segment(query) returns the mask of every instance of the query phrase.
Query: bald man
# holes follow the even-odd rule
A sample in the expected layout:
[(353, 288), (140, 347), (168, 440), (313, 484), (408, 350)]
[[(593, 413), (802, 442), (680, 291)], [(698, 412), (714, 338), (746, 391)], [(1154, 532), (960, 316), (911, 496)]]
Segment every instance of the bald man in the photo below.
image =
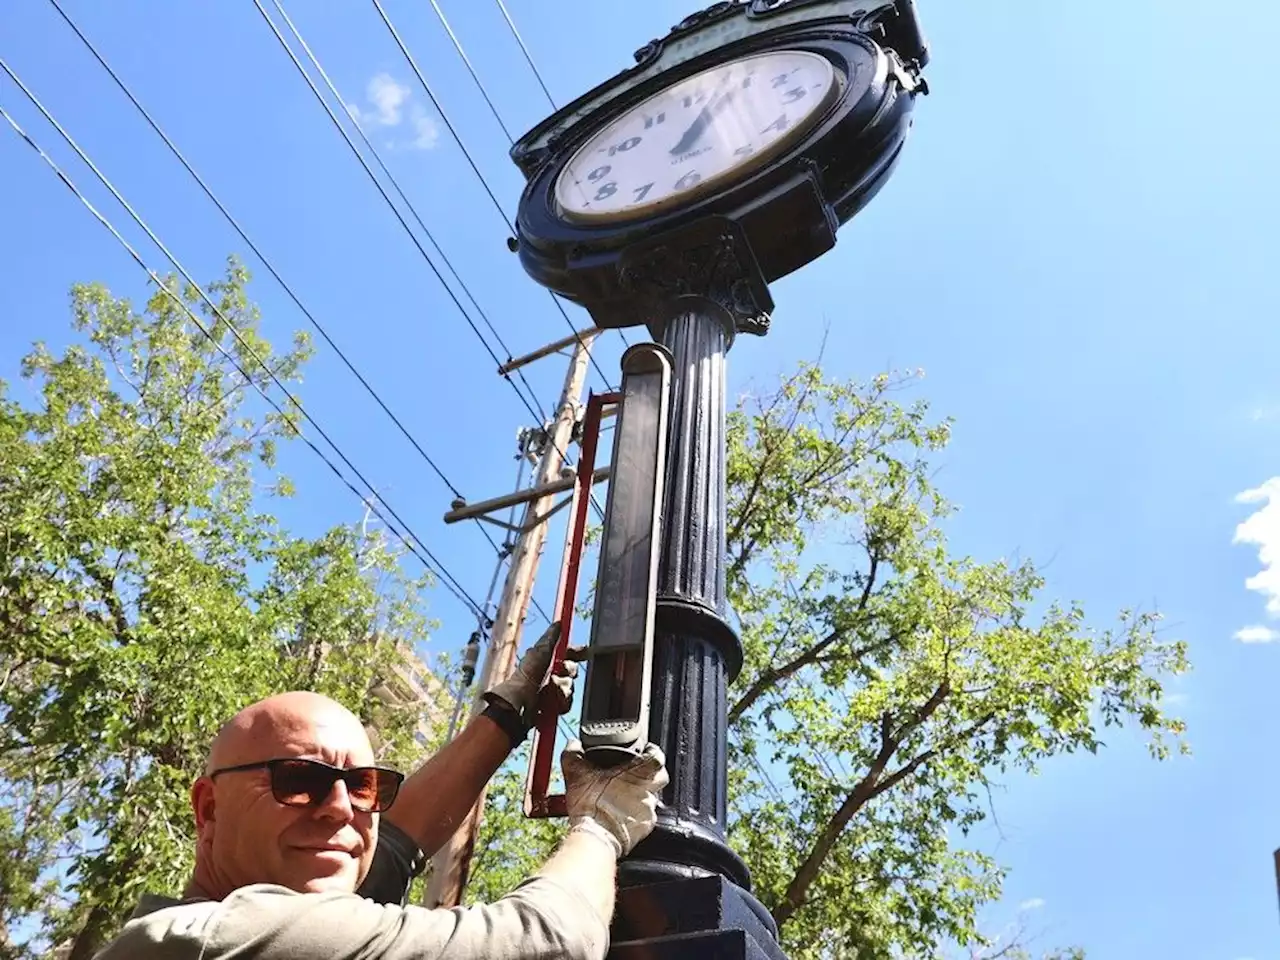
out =
[[(570, 827), (559, 848), (535, 874), (492, 905), (432, 910), (403, 905), (409, 881), (455, 829), (508, 754), (529, 732), (556, 636), (555, 626), (527, 653), (511, 676), (485, 695), (488, 705), (459, 735), (404, 783), (399, 773), (378, 766), (360, 720), (331, 699), (305, 692), (287, 693), (250, 705), (225, 724), (212, 745), (206, 770), (190, 790), (197, 831), (196, 867), (182, 899), (145, 896), (118, 938), (97, 957), (102, 960), (514, 960), (602, 960), (608, 949), (608, 927), (614, 904), (617, 860), (653, 829), (659, 796), (668, 781), (663, 756), (655, 746), (627, 765), (603, 770), (588, 763), (576, 741), (562, 755)], [(576, 663), (554, 680), (568, 706)]]

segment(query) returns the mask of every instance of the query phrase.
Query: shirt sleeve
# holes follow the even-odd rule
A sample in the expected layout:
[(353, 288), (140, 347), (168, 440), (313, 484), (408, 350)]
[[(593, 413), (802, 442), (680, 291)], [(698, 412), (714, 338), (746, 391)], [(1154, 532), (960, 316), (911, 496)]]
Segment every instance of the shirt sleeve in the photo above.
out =
[(535, 876), (492, 904), (437, 910), (376, 904), (360, 895), (333, 893), (299, 894), (278, 886), (262, 885), (243, 887), (221, 902), (190, 904), (163, 910), (130, 923), (114, 946), (132, 960), (195, 958), (202, 960), (522, 960), (603, 960), (609, 947), (608, 923), (580, 893), (550, 878)]
[(422, 871), (426, 862), (425, 856), (408, 834), (383, 818), (379, 824), (378, 842), (369, 872), (356, 893), (379, 904), (405, 905), (410, 884)]

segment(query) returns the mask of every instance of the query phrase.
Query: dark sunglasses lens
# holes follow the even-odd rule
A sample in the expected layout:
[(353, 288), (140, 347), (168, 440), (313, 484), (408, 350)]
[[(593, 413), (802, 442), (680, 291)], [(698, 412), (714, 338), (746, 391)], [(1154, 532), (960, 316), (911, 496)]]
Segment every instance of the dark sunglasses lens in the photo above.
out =
[(365, 812), (380, 812), (387, 809), (396, 798), (402, 777), (394, 771), (376, 768), (360, 768), (347, 771), (346, 778), (349, 793), (353, 807)]
[(306, 760), (282, 760), (271, 765), (271, 782), (274, 798), (281, 804), (292, 806), (308, 806), (321, 804), (329, 794), (340, 771)]
[(271, 767), (273, 796), (281, 804), (293, 806), (316, 806), (326, 802), (338, 778), (344, 780), (352, 807), (361, 812), (379, 812), (388, 808), (395, 798), (403, 778), (398, 772), (371, 767), (340, 770), (309, 760), (280, 760)]
[(377, 810), (379, 797), (378, 788), (378, 770), (371, 768), (358, 768), (345, 771), (344, 776), (351, 804), (354, 809), (364, 812), (371, 812)]
[(401, 773), (389, 770), (379, 770), (378, 797), (378, 810), (385, 810), (391, 806), (397, 795), (404, 778)]

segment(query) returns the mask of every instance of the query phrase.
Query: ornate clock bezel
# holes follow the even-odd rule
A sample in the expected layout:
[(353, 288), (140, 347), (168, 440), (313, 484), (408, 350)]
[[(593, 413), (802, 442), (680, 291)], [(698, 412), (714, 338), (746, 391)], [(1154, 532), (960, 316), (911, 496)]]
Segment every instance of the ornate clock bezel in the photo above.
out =
[[(516, 143), (511, 153), (528, 178), (517, 215), (515, 244), (524, 268), (537, 282), (586, 307), (599, 326), (632, 326), (648, 322), (644, 306), (622, 281), (620, 265), (625, 249), (712, 219), (733, 222), (753, 257), (763, 284), (785, 276), (834, 246), (836, 230), (873, 197), (893, 171), (908, 133), (916, 95), (926, 91), (915, 60), (909, 62), (874, 39), (876, 19), (822, 16), (823, 8), (872, 7), (885, 16), (903, 6), (914, 13), (909, 0), (791, 0), (774, 9), (805, 8), (815, 19), (761, 31), (706, 51), (635, 83), (627, 71), (614, 80), (624, 92), (608, 101), (606, 84), (563, 108)], [(716, 64), (774, 50), (800, 50), (824, 56), (843, 77), (841, 92), (806, 132), (760, 168), (742, 174), (701, 195), (649, 215), (587, 223), (567, 219), (555, 208), (555, 181), (577, 151), (598, 132), (648, 97)], [(724, 30), (734, 16), (750, 20), (755, 3), (719, 4), (703, 15), (714, 21), (710, 30)], [(586, 112), (583, 103), (598, 105)]]

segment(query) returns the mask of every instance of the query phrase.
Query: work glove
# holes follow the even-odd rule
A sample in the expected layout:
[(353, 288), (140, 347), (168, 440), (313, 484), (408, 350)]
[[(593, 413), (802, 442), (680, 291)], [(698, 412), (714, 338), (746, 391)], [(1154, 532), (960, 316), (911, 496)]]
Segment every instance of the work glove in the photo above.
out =
[(663, 753), (655, 744), (649, 744), (639, 756), (619, 766), (599, 767), (587, 760), (580, 741), (574, 740), (567, 745), (561, 757), (567, 809), (571, 829), (590, 833), (612, 844), (619, 859), (627, 854), (654, 829), (660, 795), (669, 782)]
[(566, 713), (572, 706), (574, 682), (578, 674), (578, 661), (586, 656), (586, 648), (571, 647), (566, 651), (565, 660), (554, 677), (547, 677), (553, 656), (554, 648), (560, 634), (560, 623), (553, 623), (519, 661), (512, 673), (485, 693), (484, 698), (491, 703), (496, 699), (507, 706), (518, 715), (525, 729), (531, 728), (535, 720), (539, 704), (539, 694), (544, 684), (550, 683), (560, 713)]

